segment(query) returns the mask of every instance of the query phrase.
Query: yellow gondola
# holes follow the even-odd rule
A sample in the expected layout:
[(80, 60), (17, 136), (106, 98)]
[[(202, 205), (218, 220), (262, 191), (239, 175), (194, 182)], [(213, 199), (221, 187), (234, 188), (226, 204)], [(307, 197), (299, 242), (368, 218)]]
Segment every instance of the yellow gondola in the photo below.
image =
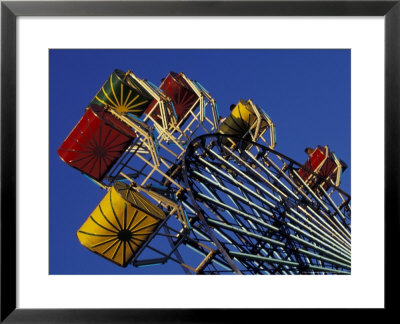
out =
[[(230, 114), (221, 124), (217, 132), (223, 134), (228, 135), (239, 138), (242, 138), (249, 141), (256, 141), (260, 135), (262, 135), (265, 131), (270, 125), (265, 119), (258, 116), (254, 110), (258, 108), (251, 104), (251, 100), (247, 101), (241, 99), (237, 105), (233, 109)], [(237, 144), (238, 140), (230, 138), (225, 138), (222, 143), (227, 146), (231, 146)], [(259, 128), (257, 131), (257, 123), (259, 123)]]
[(154, 231), (161, 220), (165, 218), (165, 213), (142, 195), (134, 190), (128, 185), (122, 182), (115, 182), (115, 183), (89, 217), (77, 232), (77, 236), (82, 245), (92, 251), (121, 266), (126, 267), (129, 263), (136, 253)]

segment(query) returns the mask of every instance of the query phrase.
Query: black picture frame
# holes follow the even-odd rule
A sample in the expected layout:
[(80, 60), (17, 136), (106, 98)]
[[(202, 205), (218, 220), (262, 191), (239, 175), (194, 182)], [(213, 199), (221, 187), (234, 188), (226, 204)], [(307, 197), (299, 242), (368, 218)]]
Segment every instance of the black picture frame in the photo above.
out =
[(399, 283), (398, 276), (395, 272), (396, 240), (399, 236), (400, 223), (399, 214), (400, 205), (399, 188), (400, 175), (398, 170), (400, 149), (399, 123), (400, 83), (400, 0), (390, 1), (285, 1), (263, 0), (259, 1), (126, 1), (122, 2), (104, 1), (1, 1), (1, 242), (1, 314), (0, 321), (7, 323), (87, 323), (91, 322), (112, 323), (140, 323), (159, 322), (168, 323), (233, 322), (239, 314), (251, 311), (253, 316), (262, 316), (264, 310), (222, 309), (207, 310), (195, 309), (34, 309), (16, 309), (16, 302), (16, 199), (17, 195), (16, 178), (16, 49), (16, 19), (20, 16), (385, 16), (385, 153), (384, 157), (385, 165), (385, 211), (385, 253), (385, 310), (393, 310), (397, 305), (395, 297)]

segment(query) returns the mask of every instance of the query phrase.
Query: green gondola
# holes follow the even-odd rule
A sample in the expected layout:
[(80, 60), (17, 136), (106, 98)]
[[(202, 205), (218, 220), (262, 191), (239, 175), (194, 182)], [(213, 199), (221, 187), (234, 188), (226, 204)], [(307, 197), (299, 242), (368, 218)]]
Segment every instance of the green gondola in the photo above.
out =
[(147, 108), (153, 99), (151, 95), (126, 73), (116, 69), (111, 75), (93, 99), (91, 104), (95, 104), (103, 107), (108, 106), (120, 113), (130, 113), (138, 117), (140, 117)]

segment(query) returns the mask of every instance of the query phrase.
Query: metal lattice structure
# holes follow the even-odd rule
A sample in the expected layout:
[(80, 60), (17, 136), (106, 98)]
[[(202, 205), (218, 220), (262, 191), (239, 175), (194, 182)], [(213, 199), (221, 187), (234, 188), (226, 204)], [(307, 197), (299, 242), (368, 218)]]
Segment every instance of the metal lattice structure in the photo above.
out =
[(350, 197), (335, 186), (329, 185), (329, 189), (324, 188), (327, 182), (315, 174), (316, 182), (313, 189), (305, 183), (298, 173), (301, 165), (279, 153), (268, 148), (254, 143), (251, 150), (241, 150), (239, 143), (236, 149), (231, 149), (222, 144), (224, 139), (222, 135), (207, 135), (194, 140), (189, 146), (185, 160), (186, 172), (184, 176), (190, 192), (191, 200), (200, 218), (210, 229), (242, 273), (290, 274), (349, 273), (351, 266), (350, 235)]
[[(216, 103), (209, 92), (200, 83), (190, 80), (186, 75), (171, 72), (159, 87), (136, 76), (130, 71), (126, 73), (116, 70), (105, 83), (88, 107), (86, 114), (91, 114), (84, 127), (78, 124), (59, 149), (59, 155), (65, 162), (78, 169), (106, 191), (105, 197), (77, 234), (81, 243), (94, 252), (121, 266), (141, 266), (177, 262), (185, 274), (349, 274), (351, 270), (351, 219), (350, 196), (339, 188), (343, 163), (326, 147), (315, 150), (307, 165), (302, 165), (275, 151), (275, 127), (269, 116), (250, 100), (241, 100), (226, 119), (221, 120)], [(120, 138), (124, 148), (109, 156)], [(99, 170), (97, 177), (93, 178), (93, 170)]]

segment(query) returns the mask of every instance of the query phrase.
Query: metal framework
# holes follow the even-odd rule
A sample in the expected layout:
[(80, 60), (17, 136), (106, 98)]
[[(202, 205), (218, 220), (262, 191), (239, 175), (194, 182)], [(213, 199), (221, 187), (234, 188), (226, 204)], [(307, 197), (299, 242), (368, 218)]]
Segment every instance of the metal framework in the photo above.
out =
[[(176, 181), (185, 185), (185, 192), (179, 199), (183, 206), (189, 226), (185, 227), (173, 216), (167, 217), (131, 261), (134, 266), (140, 266), (165, 263), (171, 260), (180, 264), (184, 272), (189, 274), (349, 274), (351, 270), (351, 261), (350, 196), (334, 185), (331, 180), (322, 178), (313, 172), (318, 187), (310, 188), (298, 174), (301, 165), (287, 157), (260, 144), (252, 143), (252, 150), (241, 150), (239, 145), (234, 150), (222, 144), (224, 135), (214, 134), (199, 137), (192, 141), (186, 151), (182, 173), (176, 177)], [(329, 191), (323, 188), (329, 182)]]
[[(186, 77), (183, 73), (169, 75), (170, 80), (181, 84), (184, 89), (168, 96), (166, 91), (146, 80), (139, 79), (129, 70), (121, 81), (139, 88), (153, 100), (145, 114), (142, 118), (129, 112), (118, 110), (104, 102), (104, 111), (134, 131), (136, 135), (131, 144), (115, 165), (101, 181), (91, 179), (104, 189), (110, 190), (116, 181), (121, 181), (150, 200), (165, 213), (165, 217), (140, 245), (130, 262), (134, 266), (156, 265), (172, 261), (181, 265), (185, 274), (349, 274), (351, 270), (351, 245), (350, 196), (340, 189), (341, 164), (332, 152), (336, 177), (323, 178), (318, 173), (319, 169), (310, 170), (289, 158), (273, 150), (276, 144), (275, 126), (269, 116), (250, 100), (241, 100), (232, 113), (225, 121), (225, 129), (220, 119), (216, 103), (210, 94), (201, 84)], [(114, 95), (113, 80), (110, 76), (110, 82), (103, 87), (104, 94), (111, 100), (104, 89), (108, 84)], [(223, 133), (233, 125), (240, 125), (229, 136)], [(123, 87), (124, 83), (121, 87), (121, 105), (123, 100)], [(235, 132), (241, 136), (235, 138)], [(187, 99), (188, 93), (193, 97)]]
[(239, 145), (234, 149), (223, 146), (223, 135), (207, 135), (194, 140), (188, 149), (185, 158), (185, 181), (190, 191), (191, 201), (198, 213), (201, 222), (209, 227), (239, 270), (243, 273), (260, 274), (318, 274), (349, 273), (351, 268), (350, 221), (350, 197), (330, 182), (328, 192), (323, 188), (327, 181), (313, 172), (317, 185), (312, 190), (297, 173), (301, 165), (281, 154), (253, 142), (252, 150), (241, 150)]
[[(175, 180), (175, 175), (181, 172), (182, 159), (188, 144), (192, 139), (200, 135), (215, 132), (218, 125), (219, 116), (216, 103), (208, 91), (197, 82), (189, 80), (182, 72), (182, 77), (196, 96), (195, 100), (186, 108), (187, 112), (180, 120), (175, 111), (174, 102), (180, 101), (180, 98), (170, 98), (159, 88), (150, 82), (138, 78), (129, 70), (128, 75), (128, 84), (132, 79), (152, 96), (154, 105), (142, 118), (129, 114), (122, 114), (111, 107), (106, 106), (107, 111), (130, 127), (136, 132), (137, 136), (125, 153), (106, 178), (103, 184), (98, 184), (104, 188), (111, 186), (117, 180), (124, 180), (135, 185), (136, 189), (150, 198), (167, 210), (168, 215), (176, 214), (181, 224), (185, 227), (189, 227), (183, 206), (178, 200), (184, 189), (181, 183)], [(160, 118), (155, 118), (153, 112), (157, 111)]]

